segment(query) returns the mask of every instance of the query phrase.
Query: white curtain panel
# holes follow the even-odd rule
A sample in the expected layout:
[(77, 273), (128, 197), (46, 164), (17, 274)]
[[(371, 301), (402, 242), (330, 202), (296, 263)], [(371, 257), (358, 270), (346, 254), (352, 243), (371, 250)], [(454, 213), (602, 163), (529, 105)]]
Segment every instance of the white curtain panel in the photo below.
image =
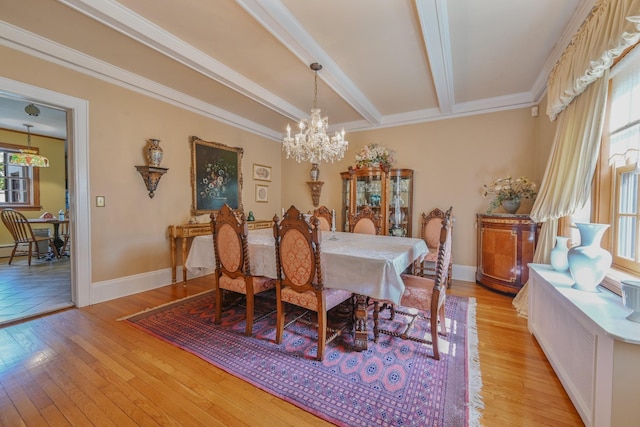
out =
[(548, 91), (548, 99), (547, 114), (553, 122), (565, 108), (593, 82), (600, 78), (603, 72), (611, 67), (615, 59), (627, 48), (637, 43), (640, 38), (640, 0), (600, 0), (595, 5), (590, 15), (574, 36), (571, 42), (550, 74), (547, 87)]

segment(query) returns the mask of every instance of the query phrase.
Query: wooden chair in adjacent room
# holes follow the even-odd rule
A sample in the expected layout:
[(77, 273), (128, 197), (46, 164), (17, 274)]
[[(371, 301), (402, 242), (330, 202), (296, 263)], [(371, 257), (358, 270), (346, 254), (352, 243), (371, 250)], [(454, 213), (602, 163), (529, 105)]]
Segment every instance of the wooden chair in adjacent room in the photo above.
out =
[(332, 212), (325, 206), (321, 206), (312, 212), (314, 216), (319, 219), (320, 223), (319, 227), (321, 231), (331, 231), (331, 227), (333, 219)]
[(216, 266), (215, 272), (216, 290), (216, 313), (215, 324), (221, 324), (224, 290), (246, 295), (246, 322), (245, 335), (251, 336), (254, 319), (255, 295), (275, 287), (275, 280), (270, 278), (251, 275), (247, 240), (248, 228), (243, 212), (239, 216), (226, 204), (217, 213), (211, 213), (211, 223)]
[(14, 241), (14, 246), (8, 264), (11, 264), (15, 255), (28, 255), (28, 265), (31, 265), (32, 256), (35, 252), (36, 259), (40, 257), (39, 247), (38, 242), (47, 242), (56, 258), (60, 258), (52, 237), (35, 236), (32, 228), (26, 217), (21, 213), (13, 209), (8, 208), (3, 210), (0, 215), (4, 224), (11, 234)]
[(368, 206), (366, 206), (358, 212), (354, 214), (350, 212), (349, 217), (350, 232), (355, 233), (381, 235), (381, 223), (379, 215)]
[[(443, 337), (447, 335), (445, 316), (446, 286), (451, 260), (451, 207), (446, 213), (441, 225), (437, 258), (436, 263), (436, 274), (434, 279), (408, 274), (402, 274), (402, 278), (405, 285), (405, 291), (401, 297), (400, 306), (395, 306), (395, 314), (403, 314), (408, 321), (403, 330), (399, 333), (398, 328), (381, 328), (379, 314), (381, 302), (374, 301), (374, 341), (378, 342), (379, 334), (381, 333), (407, 340), (423, 343), (432, 344), (434, 358), (440, 360), (438, 326)], [(424, 317), (423, 313), (428, 313), (430, 328), (431, 340), (410, 334), (416, 321)], [(397, 326), (397, 315), (394, 319), (388, 319), (389, 327)], [(406, 308), (417, 309), (417, 310), (406, 310)]]
[(62, 238), (63, 244), (59, 251), (60, 257), (65, 256), (69, 256), (70, 244), (70, 231), (69, 214), (69, 210), (66, 210), (65, 213), (66, 222), (59, 225), (59, 236), (61, 240)]
[(305, 220), (303, 214), (292, 205), (279, 222), (277, 216), (274, 219), (274, 233), (276, 249), (276, 263), (278, 278), (276, 285), (277, 305), (277, 318), (276, 341), (279, 345), (282, 341), (284, 328), (304, 315), (298, 316), (285, 325), (285, 303), (292, 304), (317, 313), (318, 342), (317, 349), (317, 360), (323, 360), (326, 345), (341, 334), (342, 329), (329, 329), (327, 322), (327, 312), (341, 303), (352, 298), (352, 293), (345, 290), (332, 289), (324, 287), (321, 263), (321, 233), (319, 227), (319, 220), (315, 217), (311, 217), (311, 225)]
[[(413, 269), (413, 274), (425, 277), (435, 277), (436, 271), (436, 264), (438, 253), (440, 233), (442, 226), (442, 222), (445, 217), (445, 212), (436, 207), (428, 213), (422, 213), (420, 231), (420, 238), (425, 241), (429, 251), (423, 260), (414, 262)], [(453, 260), (450, 261), (447, 282), (447, 288), (450, 288), (452, 283), (452, 274)], [(452, 216), (451, 221), (452, 228), (454, 220)]]

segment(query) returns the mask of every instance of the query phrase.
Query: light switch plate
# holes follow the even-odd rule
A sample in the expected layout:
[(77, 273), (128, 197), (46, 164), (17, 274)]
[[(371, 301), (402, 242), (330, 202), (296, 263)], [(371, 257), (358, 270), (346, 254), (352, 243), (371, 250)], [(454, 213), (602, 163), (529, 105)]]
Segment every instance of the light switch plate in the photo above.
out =
[(103, 196), (96, 196), (96, 206), (99, 207), (104, 207), (105, 205), (105, 197)]

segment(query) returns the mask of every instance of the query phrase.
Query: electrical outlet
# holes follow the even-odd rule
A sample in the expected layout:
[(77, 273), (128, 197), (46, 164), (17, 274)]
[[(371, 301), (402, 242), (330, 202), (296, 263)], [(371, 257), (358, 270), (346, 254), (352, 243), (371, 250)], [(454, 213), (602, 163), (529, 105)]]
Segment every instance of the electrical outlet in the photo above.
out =
[(99, 207), (104, 207), (105, 205), (105, 197), (103, 196), (96, 196), (96, 206)]

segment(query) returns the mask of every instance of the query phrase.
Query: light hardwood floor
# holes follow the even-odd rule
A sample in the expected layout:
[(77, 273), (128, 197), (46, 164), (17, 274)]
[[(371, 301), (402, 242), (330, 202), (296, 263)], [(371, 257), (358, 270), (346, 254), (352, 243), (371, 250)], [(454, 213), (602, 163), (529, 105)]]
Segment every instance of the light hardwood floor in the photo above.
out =
[[(135, 329), (118, 318), (208, 289), (212, 286), (207, 278), (191, 279), (186, 288), (181, 285), (170, 286), (80, 309), (70, 309), (0, 329), (0, 426), (162, 425), (251, 426), (317, 426), (329, 424), (220, 370), (198, 358)], [(490, 291), (473, 283), (454, 281), (450, 294), (477, 298), (477, 324), (485, 409), (481, 421), (483, 426), (582, 426), (582, 422), (540, 348), (527, 330), (525, 319), (517, 317), (511, 305), (511, 297)]]

